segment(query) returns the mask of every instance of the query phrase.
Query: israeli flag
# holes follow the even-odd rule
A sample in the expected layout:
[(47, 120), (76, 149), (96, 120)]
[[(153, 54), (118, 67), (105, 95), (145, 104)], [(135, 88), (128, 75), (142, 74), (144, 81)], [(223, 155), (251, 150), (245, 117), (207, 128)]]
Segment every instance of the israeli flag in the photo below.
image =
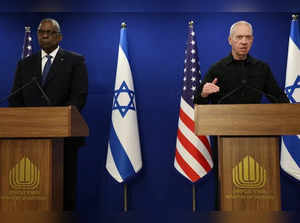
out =
[[(291, 25), (291, 29), (290, 33), (288, 53), (287, 66), (286, 76), (285, 91), (291, 103), (300, 103), (300, 41), (299, 22), (296, 16), (294, 16)], [(290, 175), (300, 181), (300, 134), (295, 136), (282, 136), (281, 157), (281, 168)]]
[(106, 168), (113, 178), (120, 183), (125, 182), (136, 174), (142, 167), (142, 162), (137, 117), (134, 87), (130, 65), (128, 59), (127, 39), (126, 30), (126, 24), (122, 23), (120, 34), (120, 38), (118, 60), (114, 92), (112, 111), (110, 132), (106, 164)]

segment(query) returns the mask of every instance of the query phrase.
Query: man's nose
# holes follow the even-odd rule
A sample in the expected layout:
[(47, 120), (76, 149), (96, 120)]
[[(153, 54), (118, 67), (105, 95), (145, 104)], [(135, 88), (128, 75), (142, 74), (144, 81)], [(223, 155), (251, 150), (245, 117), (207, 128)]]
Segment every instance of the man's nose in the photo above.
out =
[(42, 35), (42, 38), (48, 38), (49, 36), (50, 35), (46, 32), (45, 31)]
[(243, 44), (247, 44), (247, 42), (248, 42), (246, 37), (242, 37), (241, 42)]

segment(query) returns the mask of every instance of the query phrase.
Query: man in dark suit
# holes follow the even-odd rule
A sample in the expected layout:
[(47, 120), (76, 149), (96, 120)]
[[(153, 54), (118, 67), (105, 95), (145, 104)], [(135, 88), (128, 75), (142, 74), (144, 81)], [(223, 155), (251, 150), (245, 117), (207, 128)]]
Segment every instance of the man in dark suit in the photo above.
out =
[[(18, 93), (9, 98), (9, 102), (10, 106), (18, 107), (35, 106), (63, 106), (72, 105), (76, 106), (79, 111), (85, 106), (88, 89), (88, 77), (84, 57), (75, 53), (61, 49), (58, 45), (62, 39), (60, 27), (57, 21), (53, 19), (43, 19), (38, 26), (37, 35), (41, 51), (20, 61), (17, 66), (12, 92), (35, 79), (39, 82), (45, 94), (42, 93), (37, 84), (32, 83), (24, 88)], [(82, 140), (69, 139), (65, 140), (64, 161), (64, 210), (74, 210), (75, 206), (76, 182), (77, 170), (77, 149)]]

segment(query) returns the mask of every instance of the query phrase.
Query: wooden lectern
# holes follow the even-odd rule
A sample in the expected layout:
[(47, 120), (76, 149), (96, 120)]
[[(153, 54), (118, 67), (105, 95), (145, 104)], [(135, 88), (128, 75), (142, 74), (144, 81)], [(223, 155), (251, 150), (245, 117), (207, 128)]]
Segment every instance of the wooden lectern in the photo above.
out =
[(75, 107), (70, 106), (66, 107), (44, 107), (0, 108), (0, 211), (12, 211), (16, 212), (29, 211), (63, 211), (63, 137), (88, 136), (89, 130), (85, 122), (80, 114)]
[(244, 105), (195, 105), (195, 131), (197, 135), (211, 135), (218, 136), (218, 172), (220, 211), (281, 211), (280, 186), (279, 151), (279, 135), (295, 135), (300, 134), (300, 104), (246, 104)]

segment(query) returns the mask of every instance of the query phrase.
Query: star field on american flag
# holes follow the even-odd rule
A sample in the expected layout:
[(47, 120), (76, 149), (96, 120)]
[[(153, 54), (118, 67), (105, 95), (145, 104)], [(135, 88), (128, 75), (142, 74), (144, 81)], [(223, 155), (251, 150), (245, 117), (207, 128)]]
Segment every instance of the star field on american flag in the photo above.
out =
[(22, 59), (31, 55), (32, 53), (32, 40), (30, 27), (26, 26), (25, 28), (25, 32), (23, 48), (22, 55)]
[(198, 86), (201, 82), (201, 75), (199, 61), (197, 51), (197, 47), (195, 43), (196, 43), (194, 39), (195, 35), (194, 31), (189, 30), (190, 34), (188, 37), (188, 41), (186, 51), (185, 50), (186, 57), (184, 65), (183, 89), (182, 96), (190, 106), (194, 107), (193, 103), (194, 95), (196, 90), (197, 84)]
[(190, 181), (194, 183), (196, 182), (206, 175), (213, 167), (212, 154), (209, 139), (207, 136), (197, 136), (194, 132), (195, 123), (194, 120), (194, 107), (193, 100), (197, 85), (201, 83), (201, 75), (194, 30), (193, 26), (193, 22), (190, 22), (189, 27), (189, 31), (187, 44), (185, 52), (184, 69), (182, 92), (180, 104), (176, 148), (174, 166), (177, 170), (180, 173)]

